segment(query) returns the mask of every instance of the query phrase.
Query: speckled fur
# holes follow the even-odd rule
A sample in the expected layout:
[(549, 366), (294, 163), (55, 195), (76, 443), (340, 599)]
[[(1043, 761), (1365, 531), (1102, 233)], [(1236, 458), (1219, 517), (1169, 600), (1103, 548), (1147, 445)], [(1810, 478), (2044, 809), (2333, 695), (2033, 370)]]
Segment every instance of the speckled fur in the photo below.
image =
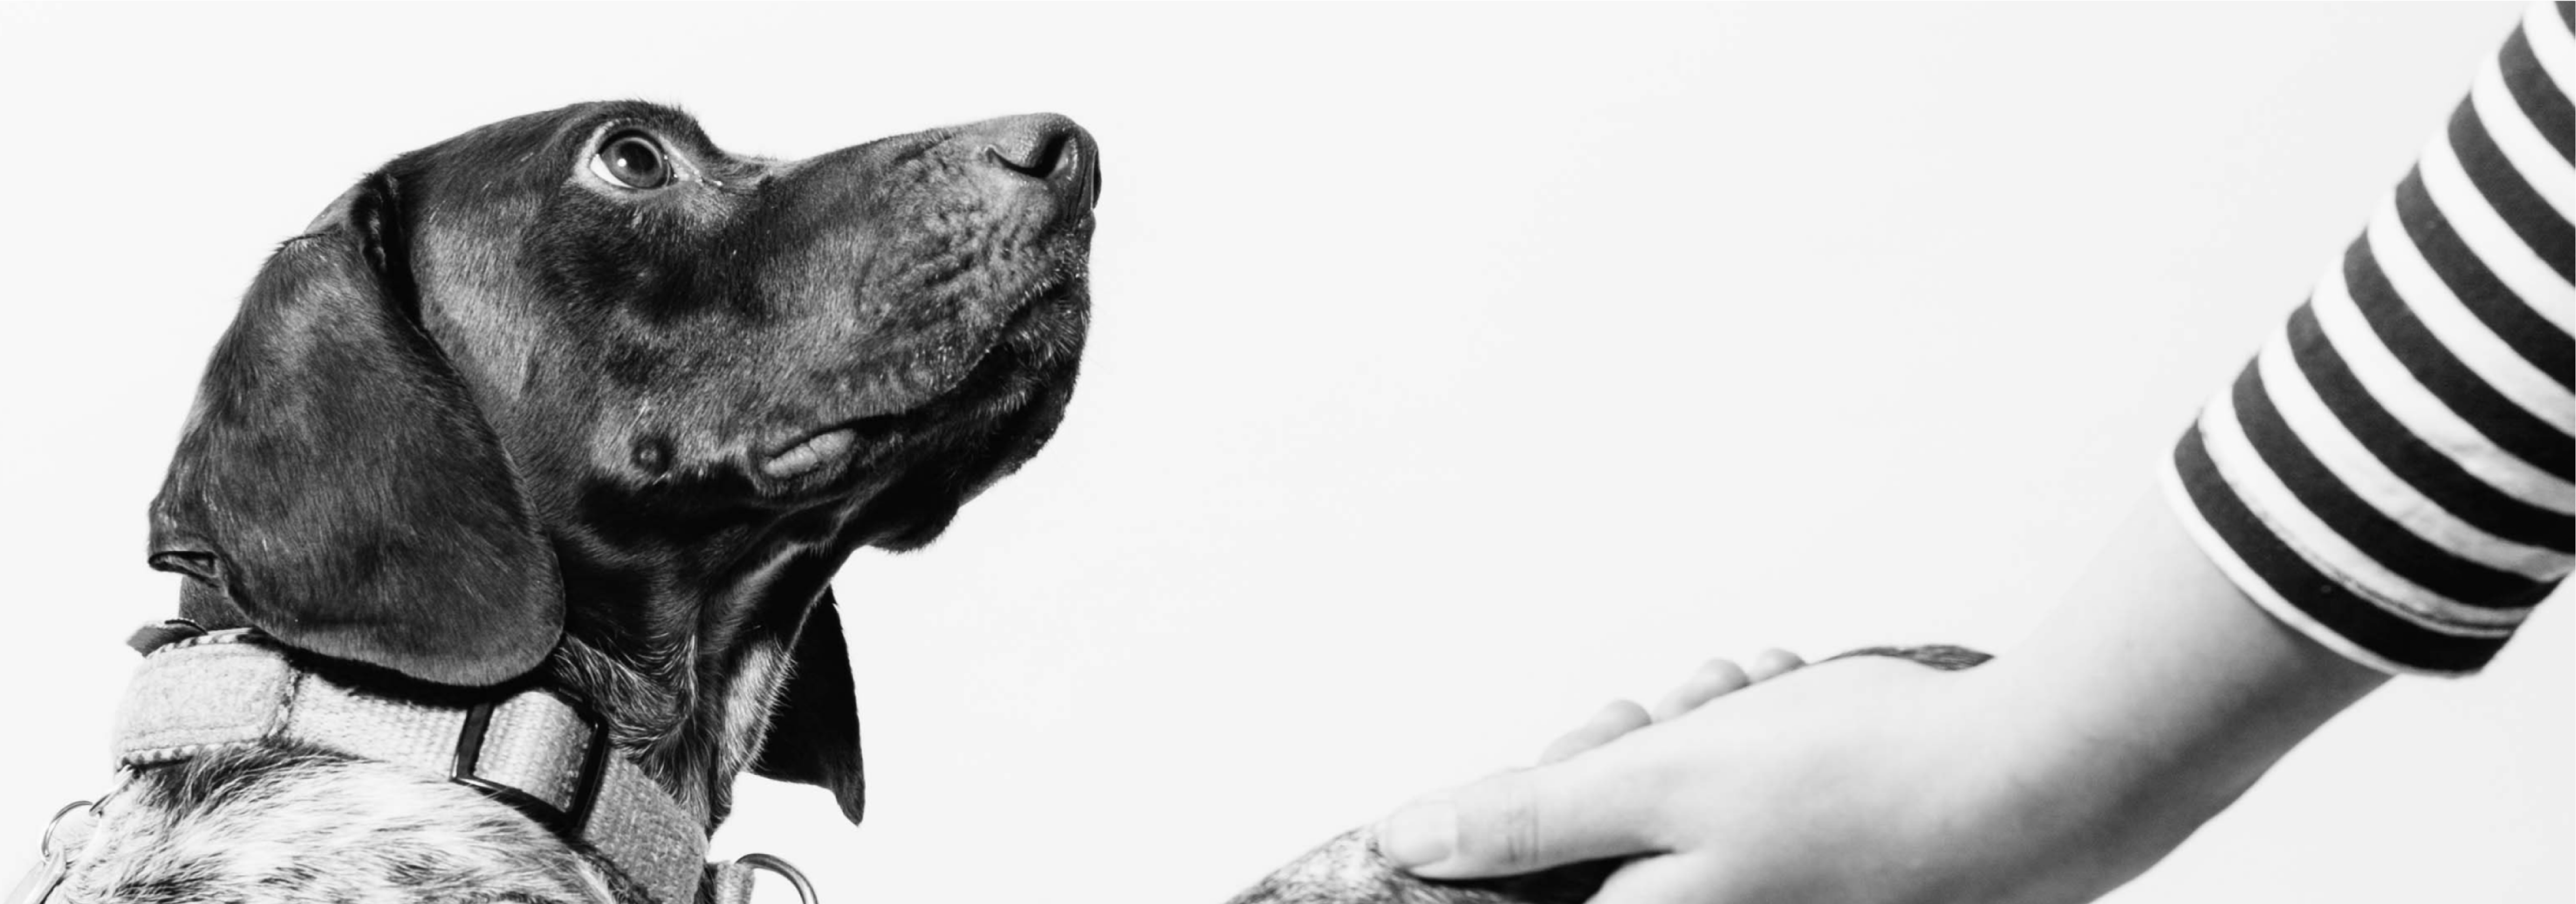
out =
[(143, 770), (100, 805), (101, 821), (56, 899), (79, 904), (178, 904), (330, 901), (342, 904), (438, 904), (503, 901), (584, 904), (617, 902), (622, 881), (524, 816), (465, 788), (405, 768), (301, 748), (256, 746)]
[(1365, 827), (1335, 837), (1231, 900), (1228, 904), (1580, 904), (1593, 895), (1621, 863), (1617, 861), (1599, 861), (1572, 865), (1522, 876), (1470, 881), (1425, 880), (1399, 870), (1379, 855), (1373, 834)]

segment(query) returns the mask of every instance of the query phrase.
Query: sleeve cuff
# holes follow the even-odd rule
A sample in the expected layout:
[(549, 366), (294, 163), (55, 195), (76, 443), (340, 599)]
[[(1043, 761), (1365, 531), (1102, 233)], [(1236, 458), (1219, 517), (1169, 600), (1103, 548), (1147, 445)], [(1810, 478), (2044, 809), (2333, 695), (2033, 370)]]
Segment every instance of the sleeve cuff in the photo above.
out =
[(2160, 469), (2163, 490), (2177, 520), (2201, 551), (2248, 598), (2281, 623), (2342, 656), (2373, 669), (2395, 675), (2455, 677), (2478, 673), (2510, 637), (2510, 629), (2462, 635), (2428, 627), (2356, 594), (2299, 553), (2233, 491), (2210, 458), (2197, 425), (2177, 443), (2169, 466)]

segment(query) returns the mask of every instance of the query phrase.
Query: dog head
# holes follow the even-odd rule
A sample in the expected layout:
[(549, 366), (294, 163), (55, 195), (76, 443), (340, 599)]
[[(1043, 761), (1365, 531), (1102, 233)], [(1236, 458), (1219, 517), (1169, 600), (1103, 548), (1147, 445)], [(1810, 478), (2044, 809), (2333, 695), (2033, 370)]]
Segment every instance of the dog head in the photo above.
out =
[(266, 263), (214, 353), (152, 516), (151, 565), (188, 576), (182, 613), (207, 623), (253, 625), (304, 651), (441, 685), (488, 685), (528, 673), (553, 654), (578, 690), (630, 709), (620, 741), (683, 748), (732, 745), (731, 760), (749, 758), (773, 709), (786, 714), (762, 770), (837, 787), (855, 819), (857, 751), (846, 664), (841, 647), (826, 601), (829, 576), (855, 546), (913, 549), (937, 537), (964, 502), (1036, 453), (1069, 401), (1088, 316), (1085, 263), (1099, 178), (1096, 145), (1061, 116), (1018, 117), (882, 140), (795, 162), (728, 154), (675, 109), (632, 102), (585, 104), (499, 122), (400, 157), (359, 182)]

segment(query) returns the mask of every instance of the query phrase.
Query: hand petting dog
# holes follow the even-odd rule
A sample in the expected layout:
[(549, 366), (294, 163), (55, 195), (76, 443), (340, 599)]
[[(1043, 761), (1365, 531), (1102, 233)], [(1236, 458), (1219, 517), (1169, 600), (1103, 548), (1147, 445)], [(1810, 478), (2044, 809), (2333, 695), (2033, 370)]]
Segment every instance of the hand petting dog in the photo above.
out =
[[(1622, 897), (1639, 891), (1662, 892), (1679, 865), (1697, 865), (1698, 858), (1674, 854), (1688, 846), (1680, 833), (1663, 834), (1660, 816), (1708, 802), (1692, 788), (1690, 763), (1733, 761), (1704, 759), (1710, 739), (1723, 736), (1730, 749), (1763, 747), (1764, 735), (1733, 730), (1748, 706), (1841, 725), (1835, 710), (1803, 710), (1794, 702), (1818, 672), (1835, 684), (1856, 673), (1937, 682), (1985, 661), (1986, 655), (1955, 646), (1859, 649), (1813, 669), (1787, 651), (1769, 650), (1743, 663), (1711, 660), (1650, 708), (1616, 700), (1544, 749), (1535, 768), (1496, 775), (1417, 800), (1372, 827), (1343, 834), (1268, 877), (1229, 904), (1575, 904), (1688, 899)], [(1712, 817), (1761, 820), (1761, 802), (1710, 808)], [(1783, 785), (1765, 793), (1790, 796), (1813, 788)], [(1903, 701), (1890, 699), (1890, 710), (1903, 710)], [(1760, 684), (1759, 693), (1736, 693)]]

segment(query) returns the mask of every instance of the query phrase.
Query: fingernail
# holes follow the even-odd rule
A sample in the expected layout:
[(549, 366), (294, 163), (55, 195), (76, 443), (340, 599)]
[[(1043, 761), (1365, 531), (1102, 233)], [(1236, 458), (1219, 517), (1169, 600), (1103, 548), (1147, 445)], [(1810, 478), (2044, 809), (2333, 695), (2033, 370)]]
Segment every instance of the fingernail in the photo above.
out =
[(1386, 819), (1380, 828), (1378, 844), (1380, 854), (1398, 866), (1410, 868), (1428, 865), (1448, 858), (1454, 849), (1457, 827), (1455, 807), (1446, 801), (1432, 800), (1408, 804)]

